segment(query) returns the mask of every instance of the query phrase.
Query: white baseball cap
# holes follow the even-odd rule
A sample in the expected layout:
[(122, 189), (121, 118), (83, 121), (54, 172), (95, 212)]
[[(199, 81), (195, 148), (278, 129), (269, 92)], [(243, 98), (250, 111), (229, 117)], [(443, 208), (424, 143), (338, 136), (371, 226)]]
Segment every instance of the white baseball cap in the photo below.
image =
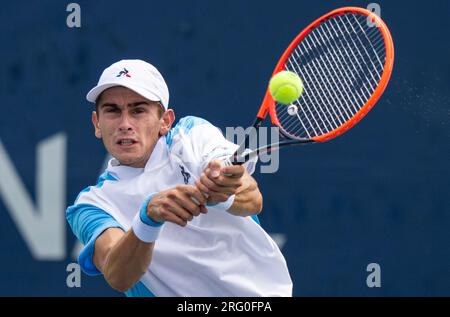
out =
[(122, 60), (113, 64), (104, 70), (96, 86), (88, 92), (86, 97), (88, 101), (95, 103), (99, 95), (106, 89), (116, 86), (122, 86), (130, 89), (142, 96), (152, 101), (159, 101), (167, 111), (169, 102), (169, 93), (167, 85), (163, 77), (156, 67), (144, 61), (135, 59), (136, 60)]

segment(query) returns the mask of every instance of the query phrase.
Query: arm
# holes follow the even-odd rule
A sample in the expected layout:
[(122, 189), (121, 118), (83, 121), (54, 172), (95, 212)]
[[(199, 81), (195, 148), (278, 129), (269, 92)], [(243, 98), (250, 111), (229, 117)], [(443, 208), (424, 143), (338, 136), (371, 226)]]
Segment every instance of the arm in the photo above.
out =
[[(155, 241), (149, 242), (143, 242), (135, 233), (133, 228), (126, 233), (117, 228), (109, 228), (102, 233), (95, 242), (94, 263), (99, 270), (103, 273), (105, 278), (112, 288), (122, 292), (126, 291), (132, 287), (146, 272), (151, 262)], [(146, 216), (153, 221), (161, 223), (167, 221), (172, 222), (181, 226), (186, 226), (187, 222), (202, 213), (206, 213), (207, 211), (203, 204), (206, 202), (205, 198), (195, 186), (189, 185), (181, 185), (171, 189), (155, 194), (150, 200), (146, 207), (145, 212)], [(192, 201), (191, 196), (199, 201), (201, 205), (197, 205)]]
[(235, 195), (234, 201), (232, 205), (227, 211), (236, 216), (246, 216), (258, 214), (262, 209), (262, 196), (260, 192), (256, 181), (249, 175), (244, 166), (239, 165), (222, 167), (219, 160), (213, 160), (208, 165), (198, 181), (196, 181), (196, 185), (200, 190), (208, 195), (207, 203), (216, 203), (226, 201), (230, 196)]
[(99, 270), (103, 273), (105, 279), (111, 287), (121, 292), (124, 292), (131, 288), (142, 276), (146, 271), (150, 263), (155, 242), (146, 243), (138, 239), (132, 229), (125, 233), (121, 229), (115, 228), (109, 228), (100, 235), (95, 242), (94, 263)]

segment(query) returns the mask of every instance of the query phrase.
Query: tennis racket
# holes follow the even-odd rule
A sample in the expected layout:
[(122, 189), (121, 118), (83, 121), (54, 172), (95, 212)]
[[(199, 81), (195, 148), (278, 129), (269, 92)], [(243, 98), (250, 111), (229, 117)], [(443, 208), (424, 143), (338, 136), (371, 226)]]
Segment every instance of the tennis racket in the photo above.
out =
[(225, 161), (225, 165), (232, 165), (242, 164), (257, 155), (287, 147), (327, 141), (335, 138), (347, 131), (357, 123), (372, 109), (386, 88), (393, 69), (394, 49), (392, 38), (388, 28), (381, 18), (368, 10), (355, 7), (345, 7), (333, 11), (321, 17), (312, 23), (295, 38), (287, 48), (276, 65), (272, 76), (283, 70), (291, 71), (297, 73), (304, 83), (304, 93), (289, 106), (275, 102), (267, 88), (263, 101), (252, 126), (256, 131), (269, 113), (272, 124), (278, 128), (282, 138), (280, 142), (260, 147), (252, 151), (245, 150), (251, 135), (258, 135), (254, 133), (247, 133), (243, 142), (235, 153)]

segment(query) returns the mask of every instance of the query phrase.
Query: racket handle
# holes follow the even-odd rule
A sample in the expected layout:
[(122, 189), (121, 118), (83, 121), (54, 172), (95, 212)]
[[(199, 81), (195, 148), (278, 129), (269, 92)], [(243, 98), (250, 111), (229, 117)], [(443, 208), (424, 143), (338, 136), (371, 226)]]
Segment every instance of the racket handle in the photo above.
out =
[(227, 158), (226, 158), (222, 161), (224, 166), (239, 165), (241, 165), (245, 163), (246, 161), (242, 160), (242, 158), (239, 159), (238, 151), (236, 151), (233, 155)]
[(238, 154), (239, 150), (239, 148), (233, 155), (223, 161), (225, 166), (236, 165), (242, 165), (259, 154), (259, 150), (251, 151), (253, 150), (247, 149), (242, 152), (244, 153)]
[(224, 166), (229, 166), (233, 165), (233, 164), (230, 157), (229, 158), (225, 158), (222, 162)]

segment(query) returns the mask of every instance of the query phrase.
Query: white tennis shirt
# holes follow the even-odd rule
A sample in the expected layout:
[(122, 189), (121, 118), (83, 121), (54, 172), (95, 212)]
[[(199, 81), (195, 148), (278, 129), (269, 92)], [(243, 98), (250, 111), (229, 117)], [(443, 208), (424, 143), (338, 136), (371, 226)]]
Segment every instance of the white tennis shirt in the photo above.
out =
[[(157, 296), (292, 296), (292, 284), (285, 260), (277, 245), (260, 225), (256, 217), (242, 217), (232, 215), (226, 211), (232, 204), (234, 195), (226, 202), (207, 207), (209, 212), (196, 217), (184, 227), (168, 222), (164, 224), (154, 248), (151, 264), (140, 281), (151, 294)], [(93, 248), (96, 238), (109, 227), (122, 227), (126, 232), (130, 229), (132, 220), (143, 202), (150, 194), (172, 188), (180, 184), (193, 184), (211, 159), (230, 156), (238, 146), (225, 139), (219, 129), (202, 119), (194, 117), (184, 117), (166, 136), (159, 139), (145, 168), (134, 168), (120, 165), (116, 159), (111, 160), (99, 183), (82, 191), (73, 205), (67, 209), (67, 218), (75, 234), (86, 245), (78, 260), (85, 272), (93, 274), (98, 273), (92, 262)], [(247, 164), (247, 170), (253, 174), (256, 161)], [(100, 222), (95, 218), (108, 219)]]

